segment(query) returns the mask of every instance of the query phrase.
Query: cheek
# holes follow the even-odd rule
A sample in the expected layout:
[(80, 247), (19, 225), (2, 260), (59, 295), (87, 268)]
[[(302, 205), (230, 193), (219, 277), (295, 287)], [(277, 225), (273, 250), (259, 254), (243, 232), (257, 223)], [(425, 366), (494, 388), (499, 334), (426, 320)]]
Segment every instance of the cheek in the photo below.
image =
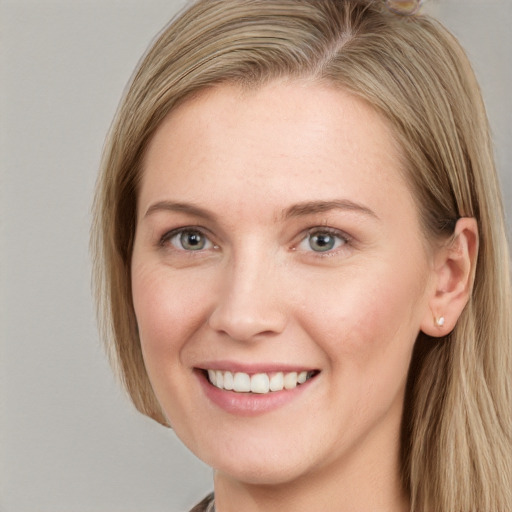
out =
[(418, 274), (411, 272), (409, 277), (405, 271), (398, 282), (393, 267), (383, 265), (357, 270), (329, 281), (329, 293), (325, 293), (325, 286), (310, 290), (308, 301), (303, 310), (310, 310), (310, 315), (304, 315), (305, 324), (304, 328), (321, 344), (333, 363), (351, 367), (356, 370), (372, 373), (385, 362), (388, 368), (407, 367), (410, 353), (417, 335), (424, 309), (422, 302), (421, 287), (418, 283)]
[(132, 269), (132, 290), (134, 307), (145, 361), (150, 364), (152, 359), (159, 361), (162, 356), (179, 353), (183, 345), (204, 322), (204, 311), (206, 303), (206, 291), (195, 279), (193, 287), (187, 279), (178, 279), (169, 271), (142, 265), (133, 264)]
[(421, 309), (417, 301), (417, 284), (412, 279), (408, 284), (403, 281), (398, 287), (396, 279), (383, 279), (387, 275), (381, 272), (367, 273), (341, 279), (328, 295), (317, 295), (315, 300), (311, 300), (308, 309), (315, 313), (310, 315), (304, 328), (322, 349), (328, 359), (327, 374), (331, 386), (329, 390), (329, 403), (338, 403), (338, 409), (346, 412), (352, 425), (364, 430), (392, 411), (401, 411), (403, 396), (413, 348), (419, 328), (419, 314)]

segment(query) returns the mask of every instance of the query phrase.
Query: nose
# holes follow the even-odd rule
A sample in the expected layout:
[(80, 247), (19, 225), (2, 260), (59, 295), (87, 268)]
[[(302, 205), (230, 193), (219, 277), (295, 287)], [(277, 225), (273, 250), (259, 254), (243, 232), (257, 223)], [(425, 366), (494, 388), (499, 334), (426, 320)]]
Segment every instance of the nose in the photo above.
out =
[(209, 318), (209, 326), (214, 330), (238, 341), (252, 341), (277, 335), (283, 331), (287, 322), (287, 314), (279, 271), (271, 258), (259, 258), (254, 255), (229, 267), (225, 272), (218, 299)]

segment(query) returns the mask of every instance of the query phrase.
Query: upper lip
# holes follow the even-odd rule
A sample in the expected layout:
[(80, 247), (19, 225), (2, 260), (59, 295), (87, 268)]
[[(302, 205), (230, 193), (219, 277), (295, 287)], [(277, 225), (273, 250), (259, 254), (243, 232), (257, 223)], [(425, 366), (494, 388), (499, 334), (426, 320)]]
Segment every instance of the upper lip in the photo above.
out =
[(280, 372), (292, 372), (313, 371), (318, 369), (313, 366), (300, 364), (280, 363), (273, 362), (271, 363), (243, 363), (234, 361), (220, 360), (213, 361), (207, 361), (196, 366), (196, 368), (203, 370), (212, 370), (238, 372), (250, 374)]

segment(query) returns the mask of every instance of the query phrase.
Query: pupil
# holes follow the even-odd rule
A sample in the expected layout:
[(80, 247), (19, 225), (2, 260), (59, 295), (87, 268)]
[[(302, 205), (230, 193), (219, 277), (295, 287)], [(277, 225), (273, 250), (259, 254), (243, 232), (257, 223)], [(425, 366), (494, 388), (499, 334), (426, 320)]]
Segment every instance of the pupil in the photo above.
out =
[(196, 232), (184, 232), (181, 236), (181, 242), (182, 246), (186, 249), (193, 250), (199, 250), (203, 248), (205, 243), (203, 237), (200, 233)]
[(311, 241), (311, 247), (315, 250), (320, 252), (331, 250), (334, 246), (335, 240), (331, 235), (326, 233), (318, 234), (312, 236)]

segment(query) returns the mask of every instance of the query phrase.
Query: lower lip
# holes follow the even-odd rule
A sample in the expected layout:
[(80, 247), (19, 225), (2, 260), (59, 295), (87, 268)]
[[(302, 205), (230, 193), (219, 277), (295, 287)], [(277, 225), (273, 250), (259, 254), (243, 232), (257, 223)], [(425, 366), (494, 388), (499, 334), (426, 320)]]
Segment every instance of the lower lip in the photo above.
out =
[(196, 371), (202, 387), (208, 399), (223, 410), (231, 414), (242, 416), (254, 416), (273, 411), (284, 406), (300, 396), (309, 387), (311, 382), (317, 378), (315, 377), (311, 379), (291, 390), (287, 390), (265, 393), (267, 394), (247, 393), (239, 393), (232, 391), (222, 390), (212, 385), (202, 371)]

